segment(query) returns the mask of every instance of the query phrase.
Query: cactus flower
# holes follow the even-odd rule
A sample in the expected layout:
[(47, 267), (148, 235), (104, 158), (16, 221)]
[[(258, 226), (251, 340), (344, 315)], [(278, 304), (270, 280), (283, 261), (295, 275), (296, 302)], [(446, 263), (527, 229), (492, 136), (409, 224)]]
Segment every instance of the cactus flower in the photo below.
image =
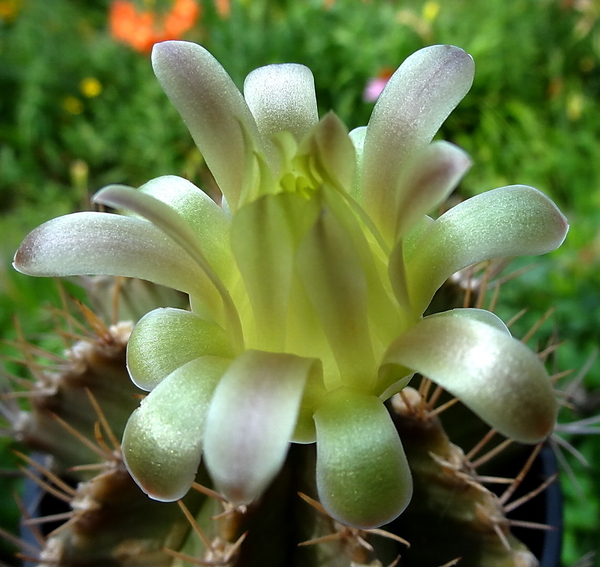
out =
[(41, 276), (107, 274), (141, 278), (189, 293), (191, 310), (160, 308), (140, 319), (128, 344), (128, 369), (134, 383), (149, 393), (128, 421), (123, 440), (124, 459), (135, 481), (154, 499), (169, 501), (183, 497), (193, 482), (202, 456), (216, 487), (235, 505), (248, 504), (260, 496), (283, 464), (290, 442), (317, 444), (316, 482), (320, 500), (331, 516), (348, 525), (365, 528), (386, 524), (402, 512), (410, 500), (412, 483), (402, 444), (383, 402), (407, 385), (415, 371), (424, 374), (456, 396), (493, 427), (517, 441), (536, 443), (553, 429), (557, 406), (550, 379), (535, 353), (512, 337), (498, 317), (484, 310), (464, 309), (422, 316), (437, 289), (457, 270), (494, 257), (543, 254), (560, 246), (567, 232), (567, 221), (553, 203), (536, 189), (521, 185), (498, 188), (467, 200), (434, 220), (426, 214), (444, 202), (470, 166), (466, 153), (448, 142), (431, 140), (444, 120), (469, 90), (475, 69), (471, 57), (459, 48), (441, 45), (424, 48), (407, 59), (386, 84), (367, 126), (350, 132), (333, 112), (319, 120), (312, 73), (297, 63), (259, 67), (246, 78), (243, 96), (219, 63), (201, 46), (172, 40), (155, 46), (151, 60), (159, 81), (184, 120), (223, 194), (221, 206), (188, 181), (171, 175), (157, 178), (136, 189), (115, 184), (100, 191), (94, 201), (126, 213), (81, 212), (57, 218), (33, 230), (16, 253), (14, 264), (20, 272)]

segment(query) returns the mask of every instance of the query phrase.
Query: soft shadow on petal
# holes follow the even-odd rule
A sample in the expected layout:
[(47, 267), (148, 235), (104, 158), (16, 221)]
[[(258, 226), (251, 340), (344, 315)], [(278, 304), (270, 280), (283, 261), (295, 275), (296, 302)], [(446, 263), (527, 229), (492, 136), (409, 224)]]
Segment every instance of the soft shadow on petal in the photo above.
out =
[(241, 123), (245, 126), (254, 144), (261, 150), (258, 130), (253, 117), (243, 97), (227, 73), (214, 57), (202, 47), (193, 43), (181, 41), (168, 41), (154, 45), (152, 55), (152, 62), (155, 73), (163, 89), (182, 117), (217, 182), (233, 209), (237, 208), (238, 198), (243, 187), (247, 156), (246, 139), (242, 131)]
[(20, 272), (35, 276), (108, 275), (139, 278), (192, 294), (199, 291), (199, 282), (206, 277), (187, 253), (154, 225), (144, 220), (106, 213), (82, 212), (55, 218), (39, 226), (26, 237), (16, 253), (13, 266)]
[(276, 64), (262, 67), (254, 70), (246, 77), (243, 90), (245, 99), (255, 119), (265, 147), (270, 147), (270, 155), (276, 155), (271, 145), (270, 137), (275, 133), (285, 130), (290, 132), (297, 141), (301, 140), (304, 136), (318, 121), (318, 114), (314, 78), (309, 68), (298, 64)]
[(171, 308), (158, 308), (145, 315), (136, 325), (129, 340), (127, 348), (127, 367), (132, 380), (141, 389), (150, 391), (177, 368), (196, 358), (210, 355), (222, 358), (234, 358), (234, 353), (230, 340), (222, 328), (213, 322), (208, 321), (189, 311)]
[(184, 496), (195, 479), (202, 452), (202, 442), (207, 411), (215, 386), (231, 361), (212, 357), (204, 357), (189, 362), (176, 370), (162, 381), (141, 403), (140, 407), (131, 415), (123, 435), (123, 455), (125, 463), (135, 481), (151, 498), (162, 501), (174, 501)]
[(567, 220), (550, 199), (532, 187), (516, 185), (496, 189), (471, 198), (451, 209), (435, 221), (417, 244), (414, 253), (408, 263), (407, 272), (410, 298), (415, 312), (422, 313), (429, 303), (435, 292), (453, 273), (475, 263), (500, 257), (544, 254), (557, 248), (563, 242), (568, 230)]
[(344, 383), (362, 388), (368, 388), (370, 381), (375, 379), (375, 361), (373, 347), (369, 333), (368, 314), (367, 280), (357, 249), (351, 240), (347, 232), (328, 206), (323, 206), (317, 221), (300, 244), (297, 255), (297, 266), (300, 277), (308, 296), (318, 315), (335, 357)]
[(452, 144), (444, 141), (436, 141), (429, 145), (416, 159), (411, 171), (403, 183), (398, 195), (395, 234), (396, 238), (402, 237), (424, 215), (431, 212), (445, 201), (471, 166), (471, 162), (468, 156), (463, 150)]
[(347, 525), (364, 529), (376, 527), (392, 521), (407, 507), (412, 494), (412, 481), (409, 468), (400, 439), (386, 408), (378, 398), (349, 389), (342, 388), (328, 394), (314, 416), (317, 433), (317, 487), (321, 503), (333, 518)]
[(387, 238), (392, 239), (395, 219), (395, 196), (402, 177), (410, 167), (410, 162), (415, 152), (422, 150), (431, 140), (443, 122), (470, 89), (474, 74), (474, 64), (472, 58), (460, 48), (446, 45), (436, 45), (421, 49), (409, 57), (392, 76), (377, 102), (368, 125), (364, 147), (362, 178), (364, 202), (369, 212), (382, 228)]
[(252, 307), (257, 328), (259, 342), (263, 348), (274, 351), (284, 350), (286, 338), (285, 332), (293, 270), (293, 260), (298, 241), (307, 231), (318, 215), (317, 203), (312, 200), (308, 200), (295, 193), (282, 193), (275, 195), (266, 195), (240, 208), (233, 219), (231, 231), (231, 246), (244, 281)]
[(353, 188), (356, 165), (356, 154), (353, 143), (348, 134), (348, 130), (341, 120), (331, 111), (316, 125), (307, 137), (303, 140), (298, 149), (298, 155), (306, 155), (309, 159), (314, 160), (312, 165), (321, 178), (320, 182), (324, 182), (343, 192), (350, 193)]
[(247, 504), (259, 497), (273, 479), (283, 464), (298, 417), (304, 387), (310, 373), (321, 371), (315, 359), (308, 359), (286, 354), (249, 350), (238, 357), (231, 365), (223, 376), (216, 390), (207, 416), (205, 440), (205, 459), (206, 465), (218, 489), (235, 505)]
[(487, 423), (504, 435), (521, 442), (536, 443), (551, 433), (555, 423), (558, 406), (550, 378), (536, 354), (522, 343), (492, 325), (465, 316), (440, 316), (425, 318), (391, 344), (384, 359), (384, 364), (399, 364), (421, 373), (440, 385), (458, 398)]

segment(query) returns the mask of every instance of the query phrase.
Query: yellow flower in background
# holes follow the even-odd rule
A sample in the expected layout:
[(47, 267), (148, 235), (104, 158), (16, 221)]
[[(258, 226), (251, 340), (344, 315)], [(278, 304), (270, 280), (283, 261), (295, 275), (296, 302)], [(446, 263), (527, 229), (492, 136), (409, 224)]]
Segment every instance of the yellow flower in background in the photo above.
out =
[(429, 22), (433, 22), (436, 18), (439, 13), (440, 9), (440, 4), (437, 2), (431, 0), (426, 2), (423, 6), (422, 13), (423, 18)]
[(15, 19), (21, 7), (21, 0), (0, 0), (0, 19), (9, 22)]
[(68, 95), (63, 99), (62, 104), (63, 108), (69, 113), (74, 115), (78, 115), (83, 112), (84, 106), (80, 99), (71, 95)]
[(102, 91), (102, 86), (99, 80), (93, 77), (85, 77), (80, 83), (80, 90), (83, 95), (88, 98), (93, 98), (99, 95)]
[(567, 97), (566, 106), (566, 111), (568, 118), (572, 121), (576, 121), (580, 119), (583, 111), (584, 103), (584, 98), (581, 93), (575, 92), (577, 93), (572, 93)]

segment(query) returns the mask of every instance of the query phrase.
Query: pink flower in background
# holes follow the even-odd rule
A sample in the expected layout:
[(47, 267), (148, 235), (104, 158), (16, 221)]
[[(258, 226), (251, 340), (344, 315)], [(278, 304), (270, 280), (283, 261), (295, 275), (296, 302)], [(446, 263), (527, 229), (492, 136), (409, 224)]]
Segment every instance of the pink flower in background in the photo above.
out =
[(378, 74), (377, 76), (370, 79), (367, 83), (363, 92), (363, 100), (366, 102), (375, 102), (385, 87), (394, 71), (395, 70), (389, 67), (384, 67)]

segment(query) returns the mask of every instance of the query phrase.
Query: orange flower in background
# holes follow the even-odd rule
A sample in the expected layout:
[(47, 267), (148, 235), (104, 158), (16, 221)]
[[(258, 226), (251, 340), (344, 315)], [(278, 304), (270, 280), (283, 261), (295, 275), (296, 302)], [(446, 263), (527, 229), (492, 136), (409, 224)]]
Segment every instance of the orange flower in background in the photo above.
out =
[(114, 0), (111, 6), (109, 17), (110, 27), (112, 37), (131, 46), (136, 50), (143, 53), (149, 53), (154, 43), (181, 38), (184, 33), (193, 27), (200, 15), (200, 7), (195, 0), (175, 0), (172, 8), (164, 14), (158, 14), (150, 10), (139, 10), (131, 0)]

